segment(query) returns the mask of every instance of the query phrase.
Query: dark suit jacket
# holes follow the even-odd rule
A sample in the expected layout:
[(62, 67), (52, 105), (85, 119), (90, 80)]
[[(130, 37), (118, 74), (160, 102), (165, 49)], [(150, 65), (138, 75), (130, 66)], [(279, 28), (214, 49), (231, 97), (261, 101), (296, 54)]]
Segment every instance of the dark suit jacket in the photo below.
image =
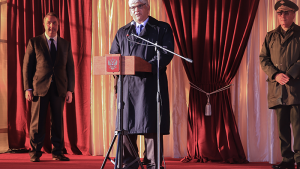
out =
[(75, 80), (74, 69), (74, 64), (71, 46), (69, 42), (57, 36), (57, 49), (56, 60), (53, 64), (51, 57), (48, 45), (46, 40), (45, 33), (29, 40), (23, 63), (23, 72), (24, 90), (33, 89), (33, 96), (45, 96), (49, 89), (52, 79), (53, 74), (54, 74), (56, 85), (58, 92), (59, 96), (65, 97), (67, 91), (74, 91)]
[[(134, 43), (133, 41), (146, 44), (142, 41), (130, 35), (130, 42), (127, 38), (127, 34), (135, 33), (135, 29), (131, 29), (131, 23), (128, 24), (119, 29), (112, 44), (110, 52), (112, 54), (120, 54), (123, 56), (136, 56), (142, 58), (152, 65), (152, 72), (138, 72), (134, 75), (125, 75), (123, 81), (123, 100), (125, 104), (123, 112), (123, 127), (131, 134), (157, 133), (156, 120), (157, 104), (156, 100), (157, 82), (157, 54), (153, 46), (146, 46)], [(157, 20), (149, 15), (149, 19), (139, 36), (152, 42), (156, 42), (160, 45), (172, 51), (174, 50), (174, 41), (172, 29), (169, 24)], [(170, 126), (169, 95), (168, 92), (168, 84), (166, 72), (166, 67), (173, 58), (173, 54), (161, 50), (160, 67), (160, 90), (162, 107), (161, 108), (161, 134), (169, 134)], [(117, 125), (118, 123), (118, 117), (117, 119)]]

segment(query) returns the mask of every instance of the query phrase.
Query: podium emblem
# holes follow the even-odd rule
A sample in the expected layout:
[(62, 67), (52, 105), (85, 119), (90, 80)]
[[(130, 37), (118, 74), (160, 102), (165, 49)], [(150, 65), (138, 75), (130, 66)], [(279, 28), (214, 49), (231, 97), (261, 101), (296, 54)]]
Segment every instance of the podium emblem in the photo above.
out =
[(110, 59), (109, 61), (108, 59), (108, 64), (110, 69), (113, 70), (117, 67), (118, 61), (114, 59)]
[(120, 65), (120, 57), (112, 56), (113, 57), (108, 56), (107, 58), (106, 56), (106, 66), (107, 72), (118, 72), (120, 71), (119, 67), (120, 69), (119, 63)]

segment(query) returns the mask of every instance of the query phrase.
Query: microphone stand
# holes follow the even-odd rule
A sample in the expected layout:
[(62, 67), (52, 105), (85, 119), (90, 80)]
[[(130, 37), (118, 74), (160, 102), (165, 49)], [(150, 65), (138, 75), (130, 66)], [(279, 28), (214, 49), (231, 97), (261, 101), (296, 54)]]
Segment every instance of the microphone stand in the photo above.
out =
[[(113, 139), (111, 143), (108, 151), (102, 164), (101, 169), (104, 169), (107, 160), (110, 160), (114, 165), (114, 169), (127, 169), (136, 162), (138, 162), (140, 167), (144, 169), (137, 152), (136, 152), (132, 143), (128, 135), (128, 131), (123, 129), (123, 111), (124, 107), (123, 96), (123, 79), (124, 77), (123, 72), (119, 75), (118, 82), (118, 97), (117, 101), (118, 115), (118, 123), (119, 129), (114, 131), (116, 132), (115, 133)], [(126, 136), (129, 142), (129, 145), (133, 152), (136, 159), (130, 163), (125, 166), (123, 166), (123, 152), (124, 148), (123, 141), (123, 136)], [(117, 149), (116, 156), (115, 160), (112, 160), (109, 156), (117, 136), (118, 136)], [(122, 71), (122, 67), (120, 67), (121, 72)], [(122, 63), (122, 61), (119, 62)]]
[(169, 50), (161, 46), (156, 43), (151, 42), (141, 37), (134, 34), (131, 34), (131, 35), (144, 41), (154, 46), (157, 53), (157, 169), (160, 169), (160, 155), (161, 157), (160, 150), (160, 120), (161, 122), (160, 115), (160, 101), (161, 103), (160, 96), (160, 84), (159, 79), (160, 79), (159, 75), (160, 59), (160, 52), (158, 48), (162, 49), (177, 56), (178, 56), (183, 59), (191, 63), (194, 61), (192, 60), (184, 57)]

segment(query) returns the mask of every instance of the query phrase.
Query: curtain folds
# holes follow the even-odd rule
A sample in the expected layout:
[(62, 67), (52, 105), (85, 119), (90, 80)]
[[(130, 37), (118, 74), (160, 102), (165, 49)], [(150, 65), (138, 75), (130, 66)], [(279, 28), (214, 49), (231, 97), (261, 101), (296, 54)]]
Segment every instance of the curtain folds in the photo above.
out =
[[(167, 0), (163, 0), (175, 36), (175, 40), (179, 48), (180, 53), (184, 56), (194, 60), (194, 64), (183, 62), (189, 81), (196, 85), (207, 92), (211, 92), (230, 84), (238, 69), (246, 46), (258, 5), (259, 0), (221, 0), (208, 0), (204, 1), (192, 0), (185, 1)], [(187, 147), (188, 155), (181, 161), (186, 162), (193, 160), (203, 162), (210, 160), (215, 161), (223, 161), (231, 163), (240, 163), (247, 162), (246, 158), (239, 135), (232, 108), (230, 89), (210, 96), (210, 102), (212, 105), (212, 116), (208, 117), (204, 116), (204, 111), (207, 99), (205, 94), (191, 88), (189, 96), (188, 129), (187, 137), (188, 139)]]
[[(75, 154), (90, 154), (89, 150), (90, 144), (90, 83), (91, 61), (91, 33), (92, 29), (91, 18), (92, 1), (78, 0), (26, 0), (22, 1), (16, 0), (8, 0), (7, 5), (7, 23), (8, 29), (7, 33), (8, 41), (7, 72), (8, 76), (7, 82), (8, 86), (8, 136), (10, 148), (30, 148), (29, 139), (29, 130), (31, 103), (25, 100), (24, 95), (22, 77), (22, 70), (23, 60), (28, 40), (31, 38), (44, 33), (43, 22), (43, 18), (48, 12), (53, 11), (60, 17), (59, 36), (71, 42), (75, 67), (75, 84), (74, 99), (71, 104), (65, 104), (64, 113), (64, 131), (65, 147), (68, 153)], [(50, 133), (49, 126), (49, 118), (47, 124), (48, 131), (47, 132), (43, 149), (47, 152), (51, 151)]]

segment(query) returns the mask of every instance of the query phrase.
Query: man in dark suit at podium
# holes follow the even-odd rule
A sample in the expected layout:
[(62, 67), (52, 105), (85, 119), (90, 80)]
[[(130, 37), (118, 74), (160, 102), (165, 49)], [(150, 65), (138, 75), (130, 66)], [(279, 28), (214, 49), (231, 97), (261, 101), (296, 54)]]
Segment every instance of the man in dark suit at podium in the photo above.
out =
[[(147, 0), (129, 0), (129, 9), (134, 21), (131, 22), (119, 29), (112, 44), (110, 52), (112, 54), (120, 54), (123, 56), (134, 56), (142, 58), (152, 65), (152, 72), (138, 72), (134, 75), (128, 75), (124, 76), (123, 85), (123, 98), (125, 105), (123, 115), (123, 128), (129, 132), (129, 136), (137, 152), (138, 148), (136, 143), (137, 135), (144, 135), (145, 139), (145, 151), (144, 155), (147, 160), (147, 168), (152, 169), (156, 168), (157, 162), (157, 122), (156, 118), (157, 108), (156, 96), (157, 86), (157, 54), (154, 47), (132, 36), (126, 36), (133, 33), (154, 43), (156, 42), (160, 45), (172, 51), (174, 50), (174, 40), (171, 28), (167, 23), (159, 21), (150, 16), (149, 15), (150, 7)], [(174, 55), (161, 50), (160, 69), (160, 76), (161, 114), (161, 134), (165, 135), (169, 134), (170, 124), (169, 99), (168, 96), (168, 85), (166, 73), (166, 67), (172, 59)], [(129, 146), (129, 143), (126, 137), (124, 137), (124, 144), (123, 161), (125, 165), (130, 163), (135, 159), (134, 155)], [(130, 166), (131, 168), (136, 169), (139, 167), (137, 161), (135, 164)], [(162, 149), (162, 135), (161, 137), (161, 153)], [(145, 44), (143, 45), (137, 43), (139, 43)]]
[(43, 22), (45, 30), (45, 33), (29, 40), (23, 63), (23, 73), (24, 87), (26, 100), (32, 101), (30, 131), (30, 142), (32, 150), (29, 152), (30, 156), (30, 161), (35, 162), (39, 162), (42, 155), (41, 148), (42, 148), (45, 136), (45, 125), (47, 112), (49, 103), (50, 103), (51, 127), (51, 141), (53, 145), (52, 154), (53, 160), (66, 161), (70, 159), (63, 155), (64, 142), (63, 141), (63, 122), (62, 118), (63, 116), (64, 102), (71, 103), (72, 101), (72, 94), (74, 90), (75, 79), (74, 72), (74, 62), (70, 43), (57, 35), (59, 20), (55, 13), (50, 12), (45, 17)]

